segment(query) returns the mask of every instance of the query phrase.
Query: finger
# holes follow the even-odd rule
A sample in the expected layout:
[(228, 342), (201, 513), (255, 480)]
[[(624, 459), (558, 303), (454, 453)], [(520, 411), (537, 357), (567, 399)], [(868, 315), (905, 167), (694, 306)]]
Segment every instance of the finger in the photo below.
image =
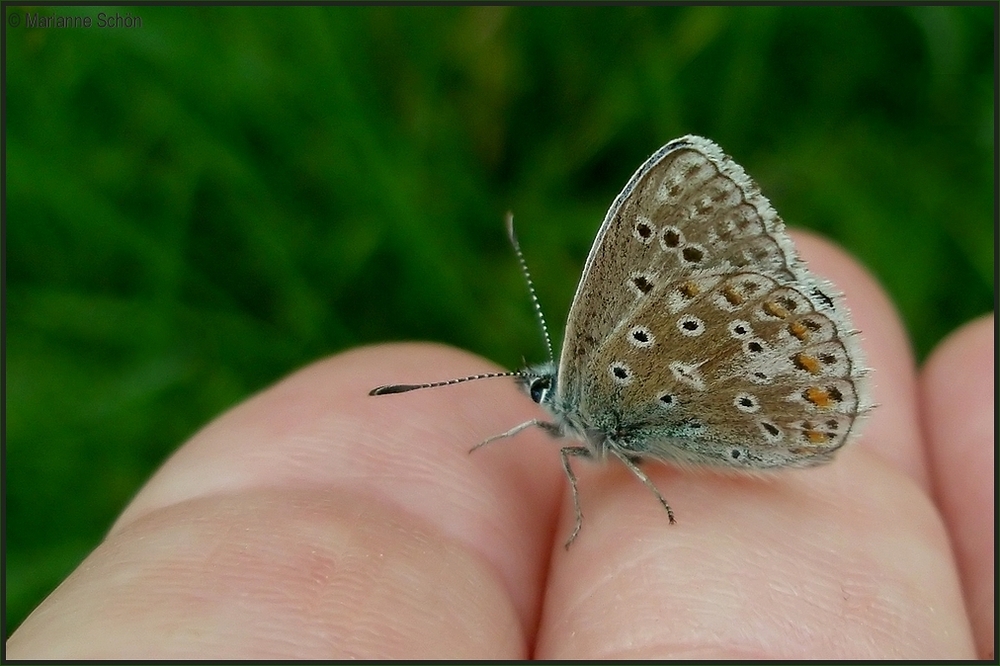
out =
[[(924, 489), (922, 453), (913, 404), (912, 361), (894, 313), (871, 279), (839, 251), (815, 238), (804, 237), (797, 244), (815, 271), (833, 280), (845, 293), (872, 367), (876, 407), (858, 443), (846, 447), (831, 464), (813, 469), (783, 471), (759, 478), (678, 469), (652, 463), (643, 467), (676, 511), (677, 525), (672, 526), (651, 494), (622, 465), (577, 466), (584, 516), (583, 531), (568, 553), (554, 552), (537, 652), (541, 658), (785, 658), (970, 657), (973, 650), (955, 568), (942, 522)], [(568, 531), (573, 512), (566, 501), (562, 528)]]
[(94, 553), (21, 627), (8, 644), (8, 655), (130, 657), (401, 657), (524, 656), (536, 622), (551, 532), (562, 483), (556, 454), (533, 456), (549, 443), (536, 431), (468, 455), (475, 442), (536, 415), (532, 402), (503, 379), (399, 395), (370, 397), (367, 390), (380, 383), (444, 378), (484, 371), (484, 362), (467, 354), (429, 345), (395, 345), (358, 350), (306, 368), (221, 416), (180, 449), (141, 491)]
[(995, 338), (994, 317), (990, 315), (965, 326), (942, 343), (927, 362), (921, 377), (923, 415), (934, 479), (935, 495), (948, 527), (958, 562), (968, 611), (980, 659), (993, 660), (995, 635), (995, 448)]

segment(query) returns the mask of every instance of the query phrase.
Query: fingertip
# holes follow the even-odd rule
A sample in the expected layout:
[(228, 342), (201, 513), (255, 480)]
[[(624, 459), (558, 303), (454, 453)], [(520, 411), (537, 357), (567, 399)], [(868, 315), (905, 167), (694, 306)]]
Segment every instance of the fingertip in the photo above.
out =
[(942, 342), (929, 357), (921, 376), (921, 412), (927, 440), (937, 502), (947, 524), (960, 570), (968, 612), (972, 625), (980, 658), (991, 658), (995, 637), (995, 478), (995, 319), (989, 314), (961, 327)]

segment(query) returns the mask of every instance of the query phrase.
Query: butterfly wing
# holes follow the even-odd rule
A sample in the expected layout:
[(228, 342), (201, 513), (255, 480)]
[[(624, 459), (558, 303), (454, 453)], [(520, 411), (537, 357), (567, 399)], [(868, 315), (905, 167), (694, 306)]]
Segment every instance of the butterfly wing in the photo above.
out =
[(797, 286), (757, 272), (738, 272), (726, 275), (706, 275), (662, 284), (638, 303), (589, 357), (579, 407), (596, 429), (610, 434), (609, 443), (639, 456), (754, 469), (811, 465), (826, 461), (853, 433), (864, 403), (859, 356), (852, 347), (841, 316), (833, 317), (828, 305)]
[[(842, 445), (863, 405), (860, 353), (850, 339), (850, 325), (845, 311), (838, 310), (831, 288), (812, 276), (798, 259), (777, 213), (744, 171), (707, 138), (689, 136), (667, 143), (641, 166), (612, 204), (590, 253), (570, 311), (560, 362), (556, 401), (581, 427), (643, 440), (650, 456), (685, 457), (703, 463), (706, 450), (718, 459), (720, 432), (746, 446), (726, 452), (752, 457), (760, 452), (786, 451), (789, 458), (815, 458)], [(780, 394), (788, 417), (777, 424), (747, 416), (774, 404)], [(705, 410), (704, 391), (709, 387), (726, 395), (725, 408)], [(695, 418), (690, 411), (699, 395), (702, 399)], [(677, 449), (676, 439), (689, 443), (688, 449)]]
[(639, 168), (613, 202), (596, 237), (571, 306), (559, 366), (559, 390), (568, 394), (579, 391), (579, 372), (596, 347), (636, 303), (669, 276), (685, 273), (721, 272), (752, 264), (772, 273), (793, 279), (801, 274), (791, 243), (783, 240), (783, 226), (777, 214), (745, 172), (708, 139), (688, 135), (670, 142), (657, 151)]

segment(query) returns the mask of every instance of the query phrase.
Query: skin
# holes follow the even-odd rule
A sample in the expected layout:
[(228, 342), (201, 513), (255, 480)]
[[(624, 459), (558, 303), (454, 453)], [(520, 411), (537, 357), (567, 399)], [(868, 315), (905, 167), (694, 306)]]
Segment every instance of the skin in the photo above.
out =
[(834, 281), (846, 295), (873, 371), (875, 409), (861, 438), (824, 467), (753, 477), (649, 464), (643, 466), (677, 512), (673, 527), (652, 495), (616, 460), (601, 466), (575, 460), (585, 521), (580, 536), (568, 552), (562, 547), (574, 519), (555, 441), (535, 429), (466, 454), (480, 440), (542, 413), (503, 378), (399, 395), (368, 397), (367, 390), (378, 384), (446, 378), (495, 369), (486, 361), (454, 349), (425, 344), (389, 345), (356, 349), (310, 365), (221, 415), (180, 448), (146, 484), (92, 554), (27, 619), (7, 642), (8, 658), (658, 658), (991, 659), (994, 639), (993, 315), (969, 324), (944, 342), (918, 374), (902, 327), (889, 301), (871, 277), (840, 250), (814, 237), (796, 234), (797, 246), (814, 271)]

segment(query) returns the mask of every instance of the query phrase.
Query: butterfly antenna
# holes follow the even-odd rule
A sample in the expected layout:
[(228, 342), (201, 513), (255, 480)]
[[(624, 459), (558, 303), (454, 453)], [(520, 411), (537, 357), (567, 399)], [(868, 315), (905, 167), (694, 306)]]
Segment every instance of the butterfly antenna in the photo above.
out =
[(506, 216), (507, 231), (524, 277), (526, 281), (534, 308), (541, 327), (548, 354), (548, 358), (550, 362), (554, 362), (551, 340), (545, 318), (543, 313), (525, 260), (514, 231), (512, 212), (508, 212)]
[(436, 382), (417, 384), (405, 384), (385, 385), (374, 388), (369, 393), (370, 396), (393, 394), (406, 392), (414, 390), (447, 386), (476, 380), (503, 377), (522, 376), (523, 373), (519, 371), (507, 371), (503, 372), (495, 372), (472, 375), (464, 377)]

